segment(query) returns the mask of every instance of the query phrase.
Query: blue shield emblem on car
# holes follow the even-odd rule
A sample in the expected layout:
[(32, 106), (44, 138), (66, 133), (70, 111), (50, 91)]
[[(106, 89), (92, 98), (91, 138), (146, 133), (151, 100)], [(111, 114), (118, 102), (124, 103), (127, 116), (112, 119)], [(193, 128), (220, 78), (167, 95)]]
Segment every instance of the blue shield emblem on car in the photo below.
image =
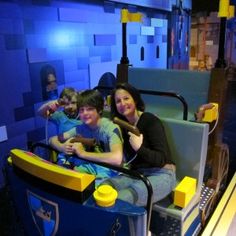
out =
[(40, 234), (41, 235), (48, 236), (52, 236), (56, 234), (58, 229), (59, 221), (59, 215), (58, 204), (49, 200), (46, 199), (28, 190), (27, 193), (28, 202), (29, 206), (32, 216), (34, 222)]

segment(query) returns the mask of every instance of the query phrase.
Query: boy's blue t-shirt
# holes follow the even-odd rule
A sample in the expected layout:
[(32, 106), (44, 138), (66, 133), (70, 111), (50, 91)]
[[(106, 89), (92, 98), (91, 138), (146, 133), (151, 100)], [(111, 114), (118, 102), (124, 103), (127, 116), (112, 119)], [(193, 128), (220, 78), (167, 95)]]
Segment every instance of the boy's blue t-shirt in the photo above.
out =
[[(94, 152), (110, 152), (111, 150), (111, 145), (116, 144), (122, 144), (123, 140), (121, 134), (119, 126), (113, 123), (113, 122), (106, 118), (101, 118), (99, 127), (96, 129), (92, 129), (88, 126), (86, 124), (82, 123), (71, 130), (70, 132), (72, 136), (79, 135), (80, 135), (85, 138), (94, 138), (96, 141), (96, 145), (94, 148)], [(96, 175), (96, 178), (104, 178), (111, 177), (117, 174), (116, 173), (116, 172), (108, 168), (81, 160), (75, 157), (71, 157), (68, 161), (74, 164), (75, 166), (75, 170), (85, 173), (92, 174)], [(88, 150), (86, 146), (85, 149), (87, 149)]]
[(78, 125), (82, 123), (79, 119), (74, 119), (67, 117), (67, 115), (62, 111), (56, 111), (51, 115), (49, 120), (57, 126), (57, 130), (58, 134), (61, 134), (70, 130)]

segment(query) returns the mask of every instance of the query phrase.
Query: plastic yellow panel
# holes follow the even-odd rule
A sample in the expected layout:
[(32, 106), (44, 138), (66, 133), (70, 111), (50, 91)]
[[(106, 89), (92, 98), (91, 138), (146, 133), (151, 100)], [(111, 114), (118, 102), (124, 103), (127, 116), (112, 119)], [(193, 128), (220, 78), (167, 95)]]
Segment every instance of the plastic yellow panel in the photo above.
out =
[(211, 109), (209, 109), (205, 110), (204, 116), (202, 120), (204, 122), (211, 122), (217, 119), (218, 115), (218, 104), (216, 103), (210, 103), (214, 105)]
[(175, 189), (174, 194), (174, 203), (175, 205), (183, 208), (186, 207), (194, 195), (196, 191), (196, 184), (197, 182), (195, 178), (190, 178), (192, 177), (185, 176), (184, 178), (178, 185)]
[(58, 185), (66, 188), (75, 190), (81, 192), (85, 190), (87, 186), (91, 184), (95, 180), (95, 176), (83, 173), (79, 173), (75, 171), (67, 169), (47, 161), (32, 153), (18, 149), (14, 149), (10, 151), (10, 156), (12, 160), (13, 165), (14, 165), (26, 172), (34, 176), (44, 180)]

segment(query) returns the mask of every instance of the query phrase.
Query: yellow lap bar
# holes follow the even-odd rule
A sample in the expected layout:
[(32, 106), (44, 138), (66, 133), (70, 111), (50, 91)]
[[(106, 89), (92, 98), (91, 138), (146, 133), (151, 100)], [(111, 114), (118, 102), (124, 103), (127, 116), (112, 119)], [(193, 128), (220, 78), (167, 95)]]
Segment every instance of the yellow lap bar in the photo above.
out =
[(24, 171), (34, 176), (54, 184), (70, 189), (82, 192), (95, 180), (95, 176), (83, 173), (79, 173), (75, 171), (62, 167), (47, 161), (34, 154), (33, 153), (17, 149), (13, 149), (10, 153), (10, 156), (12, 160), (13, 165), (18, 167)]

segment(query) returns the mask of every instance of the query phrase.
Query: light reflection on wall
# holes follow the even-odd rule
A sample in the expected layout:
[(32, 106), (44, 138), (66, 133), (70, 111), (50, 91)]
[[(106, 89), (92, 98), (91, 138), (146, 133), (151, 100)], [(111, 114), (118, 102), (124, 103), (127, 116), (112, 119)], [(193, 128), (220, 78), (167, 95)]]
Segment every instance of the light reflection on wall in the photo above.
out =
[(49, 38), (49, 43), (51, 47), (56, 47), (61, 48), (70, 47), (78, 45), (83, 45), (84, 43), (84, 39), (83, 34), (74, 33), (73, 31), (64, 30), (62, 31), (52, 32), (52, 33)]

